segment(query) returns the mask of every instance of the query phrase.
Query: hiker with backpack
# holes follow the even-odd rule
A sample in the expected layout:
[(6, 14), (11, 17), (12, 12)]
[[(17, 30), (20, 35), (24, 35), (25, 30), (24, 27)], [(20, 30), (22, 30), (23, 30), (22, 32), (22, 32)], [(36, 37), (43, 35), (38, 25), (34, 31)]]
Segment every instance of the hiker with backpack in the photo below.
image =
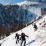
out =
[(34, 22), (34, 27), (35, 31), (39, 28), (37, 26)]
[(21, 46), (22, 46), (22, 45), (24, 41), (24, 46), (26, 45), (26, 38), (24, 37), (29, 37), (24, 33), (22, 31), (21, 35), (20, 40), (21, 38)]
[(19, 36), (22, 36), (19, 34), (17, 32), (15, 36), (16, 40), (16, 44), (19, 43)]

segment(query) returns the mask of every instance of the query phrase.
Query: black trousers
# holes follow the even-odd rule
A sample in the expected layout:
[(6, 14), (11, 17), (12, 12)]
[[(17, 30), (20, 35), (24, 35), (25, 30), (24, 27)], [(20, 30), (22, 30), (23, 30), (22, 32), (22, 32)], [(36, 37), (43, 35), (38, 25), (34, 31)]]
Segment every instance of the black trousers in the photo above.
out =
[(26, 46), (26, 38), (25, 40), (21, 40), (21, 46), (22, 46), (22, 45), (24, 41), (24, 46)]
[(19, 43), (19, 39), (16, 39), (16, 44)]

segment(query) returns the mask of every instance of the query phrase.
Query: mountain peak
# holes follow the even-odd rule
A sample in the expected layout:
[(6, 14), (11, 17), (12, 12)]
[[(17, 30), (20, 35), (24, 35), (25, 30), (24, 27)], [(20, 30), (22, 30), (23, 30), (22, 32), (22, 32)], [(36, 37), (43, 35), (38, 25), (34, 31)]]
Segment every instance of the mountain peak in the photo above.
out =
[(46, 0), (25, 0), (27, 1), (31, 1), (42, 2), (46, 2)]

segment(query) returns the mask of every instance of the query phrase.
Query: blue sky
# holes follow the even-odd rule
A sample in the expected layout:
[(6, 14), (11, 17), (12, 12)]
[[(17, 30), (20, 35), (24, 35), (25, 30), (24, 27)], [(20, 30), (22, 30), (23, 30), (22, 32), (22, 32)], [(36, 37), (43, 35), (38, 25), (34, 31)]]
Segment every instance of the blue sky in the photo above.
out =
[(24, 1), (25, 0), (0, 0), (1, 5), (2, 4), (11, 3), (16, 4), (16, 3)]

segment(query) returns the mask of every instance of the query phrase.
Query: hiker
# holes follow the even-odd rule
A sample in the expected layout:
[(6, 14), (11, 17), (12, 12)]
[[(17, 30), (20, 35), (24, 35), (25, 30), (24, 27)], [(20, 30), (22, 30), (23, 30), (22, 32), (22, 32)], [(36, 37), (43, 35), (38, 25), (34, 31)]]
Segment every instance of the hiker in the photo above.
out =
[(38, 27), (37, 26), (34, 22), (34, 27), (35, 31), (36, 31)]
[(1, 46), (1, 42), (0, 45)]
[(19, 43), (19, 36), (20, 36), (17, 32), (15, 36), (16, 40), (16, 44)]
[(26, 38), (24, 38), (29, 36), (25, 35), (25, 33), (21, 33), (21, 38), (20, 36), (21, 42), (21, 46), (22, 46), (23, 41), (24, 42), (24, 46), (26, 45)]

